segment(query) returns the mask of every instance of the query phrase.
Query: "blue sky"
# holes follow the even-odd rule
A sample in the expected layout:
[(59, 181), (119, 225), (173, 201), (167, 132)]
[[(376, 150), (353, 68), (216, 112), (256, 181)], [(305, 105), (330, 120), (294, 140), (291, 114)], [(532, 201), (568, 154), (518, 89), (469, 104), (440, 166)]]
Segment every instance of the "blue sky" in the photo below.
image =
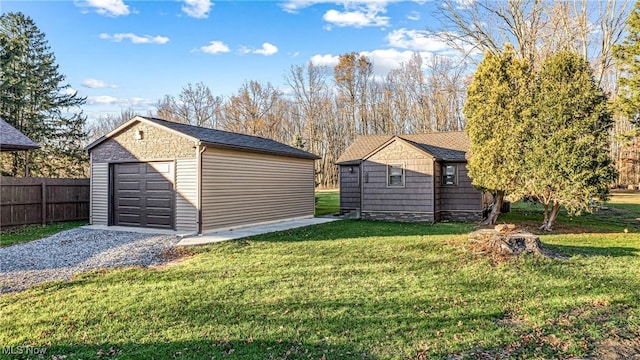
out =
[(0, 12), (22, 12), (32, 18), (46, 37), (68, 82), (88, 103), (82, 108), (89, 119), (131, 108), (145, 114), (165, 94), (177, 95), (186, 83), (204, 82), (217, 95), (227, 96), (235, 93), (245, 81), (254, 80), (270, 83), (283, 91), (288, 91), (285, 77), (292, 65), (303, 65), (310, 61), (320, 65), (336, 65), (338, 55), (354, 51), (367, 55), (373, 60), (376, 74), (384, 74), (410, 57), (414, 50), (426, 55), (450, 53), (448, 49), (425, 30), (438, 26), (433, 17), (434, 3), (429, 1), (357, 1), (341, 2), (310, 0), (282, 1), (221, 1), (199, 0), (135, 1), (121, 0), (27, 1), (0, 0)]

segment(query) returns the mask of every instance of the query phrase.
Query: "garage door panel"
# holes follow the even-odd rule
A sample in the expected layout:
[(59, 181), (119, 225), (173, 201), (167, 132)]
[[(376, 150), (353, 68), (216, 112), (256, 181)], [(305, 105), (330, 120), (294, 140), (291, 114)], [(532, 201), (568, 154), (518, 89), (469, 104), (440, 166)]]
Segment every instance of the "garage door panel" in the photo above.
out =
[(160, 210), (165, 210), (170, 211), (171, 209), (170, 208), (172, 203), (172, 199), (168, 198), (147, 198), (147, 200), (146, 204), (147, 208), (154, 208)]
[(172, 219), (170, 215), (164, 216), (155, 215), (151, 215), (147, 217), (147, 223), (149, 226), (160, 227), (172, 227)]
[(122, 213), (118, 215), (118, 220), (120, 224), (125, 223), (132, 224), (136, 224), (140, 222), (140, 217), (138, 214), (130, 213)]
[(126, 190), (139, 191), (141, 187), (140, 181), (126, 181), (120, 180), (120, 181), (116, 183), (116, 188), (119, 190)]
[(117, 174), (120, 175), (127, 175), (138, 174), (139, 172), (139, 164), (135, 163), (133, 164), (118, 164)]
[(148, 191), (157, 191), (172, 192), (173, 187), (171, 183), (165, 180), (163, 181), (153, 180), (151, 181), (147, 181), (146, 186), (146, 187)]
[(173, 175), (173, 163), (128, 163), (126, 164), (114, 164), (114, 197), (113, 201), (114, 207), (114, 225), (149, 227), (173, 228), (174, 218), (174, 211), (173, 204), (175, 197), (174, 187), (172, 181)]

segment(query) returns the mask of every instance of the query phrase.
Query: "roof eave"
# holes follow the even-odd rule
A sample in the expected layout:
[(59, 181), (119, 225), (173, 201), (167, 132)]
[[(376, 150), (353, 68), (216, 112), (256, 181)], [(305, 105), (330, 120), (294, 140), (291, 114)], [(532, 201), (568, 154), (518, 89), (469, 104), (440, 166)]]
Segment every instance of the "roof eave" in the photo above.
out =
[(359, 159), (356, 159), (352, 160), (345, 160), (334, 163), (337, 165), (359, 165), (361, 164), (363, 160)]
[(5, 145), (0, 145), (0, 151), (2, 152), (17, 151), (22, 151), (39, 149), (42, 147), (38, 145), (19, 145), (7, 144)]
[(300, 154), (296, 154), (278, 151), (272, 151), (264, 149), (258, 149), (250, 147), (237, 146), (212, 142), (202, 141), (203, 145), (212, 147), (225, 149), (245, 151), (249, 152), (267, 154), (289, 157), (300, 158), (304, 159), (317, 160), (322, 159), (319, 156), (308, 152), (309, 155)]

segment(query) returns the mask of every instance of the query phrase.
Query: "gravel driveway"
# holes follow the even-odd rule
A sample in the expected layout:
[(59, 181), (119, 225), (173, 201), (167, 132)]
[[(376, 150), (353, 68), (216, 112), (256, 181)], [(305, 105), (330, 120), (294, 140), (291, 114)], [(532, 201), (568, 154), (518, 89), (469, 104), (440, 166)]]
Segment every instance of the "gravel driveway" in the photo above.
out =
[(105, 268), (125, 267), (134, 265), (147, 266), (163, 262), (162, 253), (174, 247), (179, 241), (176, 236), (158, 235), (116, 231), (96, 230), (78, 228), (59, 233), (50, 237), (26, 243), (0, 248), (0, 293), (6, 293), (20, 291), (44, 282), (63, 280), (69, 280), (76, 273), (94, 269)]

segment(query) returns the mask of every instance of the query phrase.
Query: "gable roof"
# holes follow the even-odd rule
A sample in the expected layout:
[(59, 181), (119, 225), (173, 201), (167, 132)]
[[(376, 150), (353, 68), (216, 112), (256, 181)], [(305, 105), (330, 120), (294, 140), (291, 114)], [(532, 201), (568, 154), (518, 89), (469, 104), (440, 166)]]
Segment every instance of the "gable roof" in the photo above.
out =
[(391, 140), (395, 138), (401, 139), (415, 147), (433, 156), (436, 160), (447, 161), (466, 161), (470, 156), (470, 142), (466, 133), (461, 131), (455, 132), (442, 132), (418, 134), (388, 135), (358, 136), (354, 142), (345, 151), (335, 163), (342, 165), (357, 164)]
[(40, 146), (5, 121), (0, 117), (0, 151), (10, 151), (25, 150), (36, 149), (40, 148)]
[(305, 151), (273, 140), (260, 137), (230, 132), (215, 129), (199, 127), (191, 125), (173, 122), (158, 118), (148, 117), (136, 116), (110, 133), (102, 137), (86, 147), (85, 150), (89, 151), (105, 140), (117, 134), (135, 122), (147, 122), (168, 129), (172, 131), (201, 142), (208, 146), (234, 149), (285, 156), (312, 159), (320, 159), (317, 155)]

